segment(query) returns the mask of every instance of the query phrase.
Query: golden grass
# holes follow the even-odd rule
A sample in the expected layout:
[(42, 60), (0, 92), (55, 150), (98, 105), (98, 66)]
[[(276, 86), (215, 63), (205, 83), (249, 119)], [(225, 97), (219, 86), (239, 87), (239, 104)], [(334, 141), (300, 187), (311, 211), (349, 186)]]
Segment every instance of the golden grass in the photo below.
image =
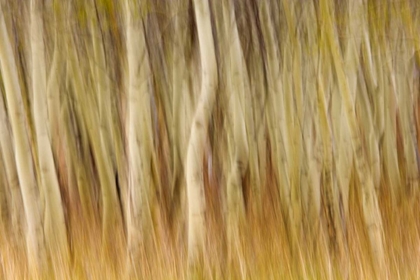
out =
[[(342, 279), (339, 266), (335, 263), (329, 252), (325, 225), (320, 225), (317, 234), (312, 237), (303, 233), (303, 239), (299, 248), (300, 252), (291, 252), (285, 226), (273, 185), (264, 186), (263, 208), (259, 214), (252, 210), (253, 202), (249, 203), (246, 223), (242, 224), (239, 239), (240, 249), (231, 263), (228, 262), (222, 220), (216, 216), (218, 204), (209, 209), (208, 222), (208, 244), (206, 257), (203, 263), (201, 275), (206, 279)], [(29, 271), (26, 262), (26, 250), (24, 238), (3, 233), (1, 237), (0, 248), (0, 279), (53, 279), (53, 275), (58, 279), (125, 279), (126, 249), (124, 238), (120, 242), (113, 244), (110, 254), (102, 253), (100, 237), (101, 229), (98, 223), (84, 223), (77, 219), (71, 226), (69, 233), (72, 253), (71, 263), (61, 263), (59, 259), (50, 260), (49, 268), (42, 277), (33, 271)], [(391, 208), (389, 192), (386, 185), (381, 185), (380, 206), (383, 219), (385, 238), (387, 276), (391, 279), (417, 279), (420, 275), (420, 221), (418, 217), (420, 202), (419, 198), (412, 199), (410, 204), (402, 203), (395, 208)], [(168, 229), (161, 228), (156, 235), (156, 243), (146, 256), (136, 262), (138, 269), (138, 279), (184, 279), (188, 276), (186, 248), (186, 240), (176, 245), (162, 233)], [(347, 260), (349, 269), (348, 273), (349, 279), (373, 279), (375, 276), (369, 251), (369, 242), (363, 220), (358, 197), (360, 187), (354, 179), (351, 187), (349, 215), (347, 223)], [(121, 229), (116, 229), (112, 234), (124, 236)]]

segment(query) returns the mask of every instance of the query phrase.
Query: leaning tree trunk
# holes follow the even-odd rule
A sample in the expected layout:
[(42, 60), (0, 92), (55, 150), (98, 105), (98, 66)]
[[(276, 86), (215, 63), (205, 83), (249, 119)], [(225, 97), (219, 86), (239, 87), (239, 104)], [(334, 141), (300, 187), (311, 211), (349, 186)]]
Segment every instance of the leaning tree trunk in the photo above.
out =
[(365, 156), (361, 135), (357, 125), (353, 98), (351, 94), (351, 88), (345, 74), (344, 65), (342, 58), (339, 53), (339, 47), (335, 40), (333, 32), (332, 20), (330, 16), (327, 0), (322, 0), (320, 4), (322, 18), (325, 18), (325, 34), (328, 46), (329, 47), (338, 82), (338, 87), (341, 93), (343, 101), (343, 107), (349, 128), (352, 142), (353, 152), (355, 157), (356, 169), (359, 179), (361, 187), (362, 208), (365, 225), (367, 229), (373, 257), (375, 261), (375, 265), (379, 273), (383, 273), (385, 266), (383, 236), (382, 220), (377, 197), (372, 176), (368, 168), (368, 161)]
[(216, 88), (218, 80), (217, 75), (217, 68), (211, 22), (209, 5), (208, 1), (198, 0), (194, 0), (194, 8), (196, 19), (200, 51), (201, 65), (202, 70), (201, 77), (201, 91), (197, 106), (192, 123), (190, 139), (188, 146), (186, 168), (187, 193), (188, 201), (188, 257), (190, 265), (195, 266), (200, 257), (204, 252), (204, 245), (205, 227), (204, 216), (205, 206), (204, 185), (202, 163), (204, 152), (204, 145), (207, 137), (209, 120), (214, 103), (216, 94)]
[(8, 204), (9, 198), (8, 192), (7, 189), (7, 178), (5, 174), (5, 170), (3, 157), (0, 149), (0, 233), (4, 236), (8, 236), (8, 230), (10, 227), (10, 219), (9, 210), (10, 208)]
[(324, 86), (320, 74), (318, 77), (317, 104), (322, 138), (323, 140), (323, 186), (323, 195), (324, 199), (328, 234), (330, 245), (330, 250), (332, 251), (333, 257), (337, 262), (343, 257), (344, 251), (342, 231), (340, 227), (338, 202), (337, 197), (335, 194), (335, 190), (333, 180), (333, 167), (332, 138), (326, 103)]
[(0, 9), (0, 65), (3, 78), (12, 130), (14, 137), (14, 145), (17, 169), (22, 195), (27, 224), (27, 234), (26, 232), (29, 265), (34, 269), (44, 269), (46, 264), (46, 256), (40, 208), (41, 205), (32, 163), (30, 143), (26, 133), (24, 115), (21, 90), (18, 78), (18, 73), (11, 45), (7, 33), (3, 13)]
[[(68, 256), (68, 248), (66, 228), (59, 185), (51, 145), (50, 137), (48, 131), (47, 88), (45, 58), (45, 50), (43, 34), (43, 22), (41, 14), (41, 6), (39, 1), (35, 0), (31, 2), (31, 40), (32, 62), (32, 83), (34, 98), (34, 118), (36, 130), (36, 136), (38, 151), (41, 183), (44, 187), (40, 188), (45, 192), (44, 196), (46, 201), (44, 227), (44, 231), (47, 243), (52, 255), (58, 254), (66, 261)], [(51, 118), (58, 118), (58, 116), (51, 116)]]
[(13, 145), (10, 131), (8, 125), (9, 121), (6, 114), (6, 109), (4, 105), (3, 95), (3, 91), (0, 89), (0, 150), (3, 156), (4, 165), (5, 171), (5, 177), (10, 193), (11, 202), (10, 200), (11, 221), (12, 231), (17, 239), (22, 232), (23, 216), (22, 210), (23, 208), (21, 193), (19, 186), (19, 182), (18, 175), (16, 167), (15, 157), (13, 153)]
[[(68, 75), (72, 75), (71, 81), (75, 89), (74, 93), (76, 102), (80, 107), (82, 114), (82, 118), (85, 125), (89, 141), (95, 144), (91, 146), (93, 151), (93, 157), (96, 164), (101, 190), (102, 210), (102, 254), (109, 254), (111, 249), (116, 248), (112, 246), (120, 237), (118, 232), (116, 235), (115, 229), (119, 228), (122, 224), (121, 210), (118, 197), (117, 189), (111, 161), (109, 156), (106, 152), (106, 148), (101, 133), (99, 119), (94, 103), (93, 97), (89, 94), (84, 94), (88, 91), (85, 83), (84, 83), (81, 71), (78, 71), (78, 59), (75, 47), (75, 41), (69, 40), (70, 47), (68, 48), (69, 58), (68, 62), (70, 67)], [(89, 195), (89, 188), (83, 188), (86, 192), (85, 196)]]

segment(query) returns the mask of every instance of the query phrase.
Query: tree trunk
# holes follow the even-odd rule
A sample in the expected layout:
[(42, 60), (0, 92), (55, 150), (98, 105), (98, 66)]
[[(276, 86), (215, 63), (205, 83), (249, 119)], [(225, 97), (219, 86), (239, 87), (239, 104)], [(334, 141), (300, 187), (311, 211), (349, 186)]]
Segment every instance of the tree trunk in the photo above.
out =
[(151, 93), (149, 89), (150, 75), (150, 69), (148, 53), (146, 47), (145, 36), (143, 26), (143, 21), (140, 8), (127, 1), (126, 5), (127, 27), (126, 25), (127, 39), (128, 73), (128, 155), (129, 180), (128, 231), (128, 251), (130, 260), (128, 273), (133, 273), (135, 268), (135, 263), (140, 257), (145, 245), (150, 244), (152, 240), (148, 238), (153, 232), (150, 202), (150, 196), (153, 189), (153, 184), (151, 172), (153, 143), (151, 111)]
[(226, 38), (225, 36), (226, 47), (225, 51), (227, 64), (227, 99), (229, 103), (227, 115), (229, 118), (228, 137), (230, 161), (230, 171), (227, 182), (227, 224), (228, 252), (229, 270), (235, 266), (237, 260), (239, 267), (244, 267), (243, 260), (239, 238), (240, 238), (241, 223), (245, 220), (245, 208), (243, 196), (243, 179), (249, 163), (249, 149), (245, 118), (245, 97), (250, 95), (249, 87), (245, 84), (249, 81), (246, 72), (246, 67), (240, 42), (233, 1), (229, 1), (223, 8), (224, 14), (224, 21), (226, 25)]
[(31, 151), (28, 137), (26, 133), (21, 91), (18, 79), (18, 73), (11, 45), (8, 36), (2, 11), (0, 11), (0, 62), (6, 94), (11, 124), (15, 142), (14, 145), (17, 169), (22, 195), (27, 225), (27, 233), (26, 233), (29, 263), (32, 269), (37, 269), (44, 270), (46, 263), (46, 256), (44, 240), (44, 236), (42, 228), (39, 193), (36, 184), (36, 180), (32, 164)]
[(4, 105), (3, 95), (3, 91), (0, 89), (0, 150), (2, 154), (5, 168), (6, 181), (8, 185), (10, 192), (11, 199), (10, 203), (11, 217), (11, 221), (12, 231), (16, 237), (19, 237), (22, 232), (23, 228), (22, 228), (24, 220), (22, 209), (23, 209), (23, 205), (21, 191), (19, 185), (19, 181), (16, 166), (15, 157), (13, 153), (13, 145), (11, 137), (12, 136), (11, 132), (9, 128), (9, 121), (6, 114), (6, 109)]
[[(32, 86), (34, 97), (34, 115), (37, 145), (38, 151), (41, 183), (45, 192), (44, 196), (46, 201), (45, 212), (44, 230), (47, 243), (52, 255), (58, 253), (64, 260), (68, 260), (68, 250), (67, 235), (63, 209), (59, 185), (53, 156), (48, 128), (47, 88), (46, 82), (45, 52), (43, 32), (43, 22), (41, 14), (41, 9), (39, 1), (35, 0), (31, 2), (31, 39), (32, 61)], [(59, 116), (50, 116), (53, 118), (59, 118)]]
[[(332, 61), (336, 72), (339, 87), (343, 100), (343, 107), (349, 128), (352, 142), (353, 151), (356, 163), (356, 170), (360, 181), (361, 189), (362, 210), (365, 224), (368, 234), (372, 253), (378, 273), (383, 273), (385, 266), (382, 220), (377, 197), (374, 187), (374, 182), (368, 167), (368, 162), (365, 156), (360, 132), (357, 125), (353, 98), (349, 81), (345, 75), (344, 64), (339, 53), (339, 47), (334, 38), (332, 22), (329, 11), (327, 0), (322, 0), (320, 4), (321, 8), (321, 14), (325, 21), (325, 34), (328, 46), (331, 52)], [(354, 52), (354, 50), (349, 50), (349, 52)]]
[(204, 253), (205, 231), (205, 223), (204, 219), (205, 205), (204, 186), (202, 164), (204, 153), (204, 145), (207, 138), (209, 120), (213, 107), (216, 95), (217, 79), (217, 68), (211, 22), (210, 10), (208, 1), (198, 0), (194, 0), (194, 8), (196, 19), (200, 51), (201, 65), (202, 70), (201, 75), (201, 91), (197, 106), (192, 123), (190, 139), (188, 146), (186, 168), (187, 193), (188, 201), (188, 257), (190, 265), (195, 266), (200, 257)]

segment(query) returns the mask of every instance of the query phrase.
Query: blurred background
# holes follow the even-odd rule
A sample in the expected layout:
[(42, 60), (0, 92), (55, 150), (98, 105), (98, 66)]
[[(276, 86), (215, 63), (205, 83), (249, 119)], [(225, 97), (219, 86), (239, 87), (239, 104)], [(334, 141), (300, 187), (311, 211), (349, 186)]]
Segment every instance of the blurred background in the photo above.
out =
[(419, 162), (420, 10), (417, 1), (331, 0), (219, 0), (73, 0), (0, 0), (0, 279), (413, 279), (420, 278)]

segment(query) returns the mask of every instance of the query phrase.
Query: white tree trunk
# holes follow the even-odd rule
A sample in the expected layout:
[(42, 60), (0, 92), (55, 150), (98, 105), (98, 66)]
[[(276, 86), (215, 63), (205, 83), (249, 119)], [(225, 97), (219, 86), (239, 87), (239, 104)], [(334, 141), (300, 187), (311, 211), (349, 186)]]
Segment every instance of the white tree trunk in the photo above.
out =
[(229, 0), (229, 4), (224, 5), (223, 10), (226, 34), (225, 40), (226, 44), (226, 48), (224, 52), (226, 55), (227, 68), (226, 73), (227, 77), (227, 99), (229, 102), (227, 115), (229, 119), (228, 135), (230, 162), (231, 162), (230, 171), (227, 181), (227, 228), (228, 256), (229, 266), (233, 265), (237, 259), (240, 263), (240, 267), (244, 267), (242, 263), (243, 262), (241, 248), (239, 240), (241, 225), (245, 217), (245, 208), (242, 190), (243, 179), (249, 163), (249, 152), (248, 137), (246, 127), (245, 104), (245, 97), (250, 95), (248, 82), (248, 78), (237, 26), (233, 2)]
[[(31, 39), (32, 61), (32, 86), (34, 97), (34, 115), (39, 161), (42, 188), (45, 192), (44, 196), (46, 201), (44, 230), (46, 239), (52, 254), (59, 252), (64, 259), (67, 260), (68, 250), (67, 236), (61, 197), (59, 184), (56, 172), (48, 128), (47, 87), (46, 82), (45, 52), (43, 32), (43, 22), (41, 14), (41, 10), (38, 0), (31, 1)], [(59, 116), (50, 116), (53, 118), (59, 118)]]
[(13, 153), (13, 141), (11, 132), (8, 125), (9, 121), (6, 114), (6, 109), (4, 105), (3, 95), (3, 91), (0, 89), (0, 150), (2, 154), (5, 168), (6, 178), (10, 192), (11, 200), (10, 204), (11, 214), (11, 224), (13, 228), (12, 231), (17, 237), (22, 233), (23, 219), (23, 211), (22, 213), (23, 206), (22, 197), (19, 185), (19, 181), (16, 166), (15, 157)]
[(328, 235), (330, 244), (330, 248), (333, 254), (333, 258), (339, 259), (344, 256), (342, 230), (340, 226), (339, 217), (338, 197), (336, 195), (336, 191), (333, 178), (333, 152), (332, 135), (330, 127), (330, 122), (328, 116), (324, 87), (320, 75), (318, 75), (318, 88), (317, 93), (318, 111), (320, 119), (320, 124), (323, 144), (323, 183), (324, 205), (326, 213)]
[(27, 231), (26, 235), (27, 239), (28, 257), (31, 267), (41, 269), (45, 269), (46, 259), (46, 254), (41, 219), (39, 193), (36, 184), (36, 180), (32, 164), (31, 151), (28, 137), (26, 133), (21, 91), (18, 78), (18, 73), (11, 45), (8, 36), (2, 11), (0, 11), (0, 64), (3, 77), (12, 129), (15, 141), (14, 146), (17, 169), (21, 189), (27, 224)]
[(194, 8), (197, 25), (200, 51), (201, 65), (201, 91), (197, 106), (192, 123), (190, 138), (188, 146), (186, 168), (187, 193), (188, 201), (188, 256), (190, 264), (193, 265), (198, 259), (204, 248), (205, 226), (204, 216), (205, 208), (204, 186), (202, 164), (204, 153), (204, 145), (207, 138), (209, 120), (215, 100), (217, 81), (217, 68), (210, 16), (210, 10), (208, 1), (198, 0), (194, 0)]
[[(92, 143), (93, 155), (98, 173), (101, 190), (102, 210), (102, 253), (108, 254), (113, 245), (120, 237), (118, 234), (115, 234), (114, 229), (122, 226), (121, 210), (119, 203), (116, 183), (110, 158), (106, 153), (106, 148), (101, 138), (99, 116), (92, 94), (87, 94), (88, 89), (83, 80), (82, 73), (79, 69), (78, 60), (75, 43), (70, 37), (68, 43), (68, 56), (69, 68), (68, 75), (71, 75), (71, 81), (74, 86), (75, 100), (81, 111), (83, 120), (89, 140)], [(88, 177), (82, 172), (80, 179)], [(84, 189), (88, 192), (88, 188)]]
[[(361, 185), (361, 191), (362, 209), (366, 228), (368, 233), (372, 254), (374, 258), (376, 267), (379, 273), (383, 273), (385, 266), (382, 220), (378, 203), (378, 199), (375, 191), (373, 179), (368, 167), (368, 161), (365, 156), (360, 131), (357, 125), (353, 98), (351, 91), (352, 79), (348, 80), (345, 74), (345, 70), (343, 60), (339, 53), (339, 48), (334, 36), (333, 28), (327, 0), (321, 0), (321, 15), (325, 20), (325, 34), (327, 43), (331, 52), (332, 61), (336, 72), (338, 83), (338, 87), (341, 93), (343, 102), (343, 109), (349, 128), (352, 142), (353, 152), (355, 157), (356, 169)], [(349, 49), (350, 55), (356, 56), (353, 49)]]
[(9, 212), (10, 206), (8, 205), (9, 197), (7, 187), (8, 186), (6, 173), (5, 169), (3, 156), (0, 149), (0, 233), (5, 236), (9, 236), (9, 234), (8, 233), (11, 225), (10, 222), (10, 217)]
[(151, 93), (149, 89), (150, 73), (149, 59), (147, 51), (142, 19), (139, 8), (127, 1), (126, 5), (127, 27), (126, 25), (127, 39), (128, 73), (128, 151), (129, 184), (128, 229), (128, 250), (131, 261), (128, 268), (132, 270), (135, 262), (140, 256), (141, 250), (146, 243), (150, 243), (151, 239), (146, 238), (152, 234), (152, 220), (149, 204), (149, 200), (153, 185), (151, 172), (153, 141), (151, 111)]

